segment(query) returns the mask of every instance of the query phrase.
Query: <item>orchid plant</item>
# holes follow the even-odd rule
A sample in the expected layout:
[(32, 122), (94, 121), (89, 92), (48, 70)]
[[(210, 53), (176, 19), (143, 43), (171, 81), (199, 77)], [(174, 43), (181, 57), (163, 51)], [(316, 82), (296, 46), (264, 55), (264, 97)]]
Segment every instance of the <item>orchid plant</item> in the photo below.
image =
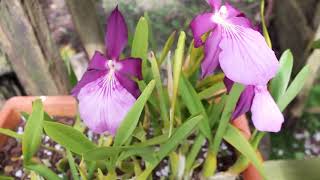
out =
[[(40, 98), (33, 103), (33, 112), (27, 118), (24, 134), (21, 136), (10, 130), (0, 129), (2, 133), (22, 140), (24, 167), (47, 179), (62, 179), (42, 163), (36, 162), (32, 158), (38, 150), (44, 133), (64, 148), (68, 166), (73, 179), (162, 179), (155, 173), (160, 164), (167, 163), (170, 168), (168, 179), (196, 179), (213, 177), (217, 172), (217, 160), (222, 142), (228, 143), (238, 154), (237, 160), (225, 173), (237, 176), (252, 163), (260, 173), (261, 177), (267, 178), (260, 156), (255, 152), (261, 139), (266, 132), (279, 132), (284, 119), (281, 112), (292, 101), (302, 88), (308, 73), (308, 67), (303, 68), (289, 85), (293, 59), (287, 58), (288, 50), (279, 62), (273, 51), (266, 31), (263, 36), (244, 14), (227, 2), (223, 3), (219, 0), (207, 0), (213, 11), (199, 14), (192, 20), (190, 27), (193, 37), (190, 47), (186, 48), (186, 34), (181, 30), (174, 52), (173, 51), (176, 33), (172, 33), (165, 44), (161, 53), (155, 54), (148, 48), (149, 26), (147, 19), (143, 17), (138, 21), (131, 48), (131, 57), (125, 58), (123, 51), (128, 40), (128, 31), (124, 17), (116, 6), (107, 20), (105, 39), (106, 49), (104, 53), (96, 52), (92, 58), (86, 72), (71, 92), (79, 103), (79, 115), (73, 127), (56, 122), (45, 112)], [(250, 110), (254, 127), (252, 137), (248, 140), (239, 129), (231, 124)], [(99, 134), (100, 140), (94, 143), (85, 136), (82, 121), (90, 131)], [(198, 156), (205, 147), (204, 160), (199, 160)]]

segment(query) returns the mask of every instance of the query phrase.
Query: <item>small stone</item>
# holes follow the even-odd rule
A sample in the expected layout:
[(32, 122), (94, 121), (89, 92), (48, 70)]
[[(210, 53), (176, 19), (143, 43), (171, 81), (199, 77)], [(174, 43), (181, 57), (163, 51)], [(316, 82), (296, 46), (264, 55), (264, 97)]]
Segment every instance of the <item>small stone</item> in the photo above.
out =
[(318, 132), (314, 134), (313, 137), (315, 140), (315, 141), (320, 142), (320, 132)]
[(60, 144), (56, 144), (54, 147), (55, 149), (60, 150), (62, 149)]
[(277, 153), (280, 157), (281, 156), (284, 154), (284, 151), (280, 149), (280, 151), (279, 149)]
[(15, 176), (20, 178), (21, 176), (22, 178), (23, 172), (22, 170), (18, 170), (17, 172), (16, 170)]
[(19, 134), (23, 134), (23, 128), (22, 127), (18, 127), (17, 133)]

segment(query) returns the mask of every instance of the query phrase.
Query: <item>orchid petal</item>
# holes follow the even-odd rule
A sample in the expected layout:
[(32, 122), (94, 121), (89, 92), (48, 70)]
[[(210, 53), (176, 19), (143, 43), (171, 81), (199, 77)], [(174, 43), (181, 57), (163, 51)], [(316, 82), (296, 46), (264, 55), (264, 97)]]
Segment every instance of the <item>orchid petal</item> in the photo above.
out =
[(142, 60), (139, 58), (126, 58), (126, 59), (116, 62), (120, 64), (120, 68), (118, 72), (116, 74), (117, 77), (122, 86), (124, 86), (134, 97), (138, 97), (140, 95), (140, 91), (138, 87), (136, 82), (132, 79), (134, 78), (138, 78), (140, 80), (142, 79), (142, 75), (141, 66)]
[(214, 70), (215, 70), (219, 63), (219, 55), (221, 51), (219, 45), (219, 44), (221, 40), (221, 34), (220, 29), (218, 26), (211, 34), (208, 38), (205, 43), (205, 57), (201, 65), (201, 77), (204, 78), (208, 75), (212, 74)]
[[(233, 120), (242, 115), (246, 113), (250, 110), (254, 95), (254, 86), (248, 85), (250, 86), (246, 86), (240, 97), (238, 101), (235, 109), (232, 115), (232, 117), (231, 119)], [(229, 79), (226, 76), (224, 79), (224, 83), (227, 89), (227, 92), (230, 92), (231, 89), (234, 83), (234, 82)]]
[(222, 39), (220, 44), (221, 52), (219, 58), (220, 67), (228, 78), (236, 82), (246, 85), (265, 85), (269, 80), (275, 76), (279, 68), (279, 63), (274, 53), (268, 46), (264, 38), (260, 33), (249, 28), (242, 27), (242, 26), (229, 25), (222, 28)]
[(211, 8), (215, 10), (215, 12), (219, 10), (221, 6), (221, 0), (208, 0), (208, 2), (211, 7)]
[(260, 131), (274, 132), (278, 132), (281, 130), (281, 126), (284, 121), (284, 118), (276, 103), (275, 102), (268, 91), (266, 86), (256, 86), (255, 89), (255, 94), (251, 108), (252, 116), (253, 123), (256, 128)]
[(105, 40), (107, 51), (107, 58), (112, 59), (118, 59), (128, 40), (128, 32), (126, 23), (124, 18), (120, 11), (119, 12), (118, 7), (116, 7), (112, 12), (109, 18), (108, 19), (107, 26), (107, 30)]
[(202, 42), (201, 36), (207, 32), (208, 32), (213, 29), (216, 25), (211, 21), (211, 16), (212, 18), (213, 13), (205, 13), (197, 16), (193, 19), (190, 25), (193, 34), (194, 40), (194, 46), (197, 47), (201, 47), (199, 46), (203, 45), (203, 40)]
[(242, 26), (248, 28), (253, 28), (253, 26), (251, 22), (248, 18), (244, 17), (233, 17), (229, 19), (228, 18), (228, 22), (232, 24)]
[(79, 93), (81, 89), (82, 88), (88, 84), (89, 83), (96, 80), (102, 76), (106, 74), (107, 71), (93, 70), (89, 70), (85, 72), (81, 79), (76, 86), (72, 89), (71, 94), (74, 96), (78, 96)]
[(88, 66), (88, 70), (107, 70), (106, 61), (106, 59), (103, 54), (97, 51), (96, 50)]
[(227, 8), (228, 16), (228, 18), (240, 16), (241, 16), (245, 15), (240, 11), (232, 6), (231, 4), (227, 3), (225, 3), (225, 7)]
[(97, 133), (103, 133), (107, 131), (112, 134), (115, 134), (117, 129), (126, 115), (133, 105), (136, 100), (120, 83), (114, 74), (108, 74), (108, 76), (103, 76), (96, 80), (88, 84), (82, 88), (78, 96), (80, 117), (82, 118), (84, 122), (89, 128), (91, 130)]

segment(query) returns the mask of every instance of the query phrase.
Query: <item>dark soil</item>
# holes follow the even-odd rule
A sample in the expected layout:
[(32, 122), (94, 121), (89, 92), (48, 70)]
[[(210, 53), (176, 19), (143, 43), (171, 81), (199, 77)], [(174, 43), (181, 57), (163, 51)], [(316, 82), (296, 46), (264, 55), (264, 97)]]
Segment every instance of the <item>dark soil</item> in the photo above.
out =
[[(23, 165), (22, 146), (20, 140), (12, 139), (14, 138), (9, 138), (6, 145), (0, 149), (0, 174), (7, 176), (15, 177), (17, 179), (29, 179), (27, 171), (23, 169)], [(47, 136), (43, 135), (41, 146), (37, 153), (34, 157), (34, 161), (37, 161), (42, 163), (61, 176), (64, 174), (58, 169), (57, 164), (63, 157), (64, 149), (58, 144), (53, 141)], [(73, 125), (73, 120), (66, 118), (55, 118), (59, 122), (69, 125)], [(23, 129), (26, 122), (22, 120), (20, 125), (17, 127), (16, 131), (19, 133), (23, 133)], [(64, 176), (70, 177), (70, 173), (68, 171)]]

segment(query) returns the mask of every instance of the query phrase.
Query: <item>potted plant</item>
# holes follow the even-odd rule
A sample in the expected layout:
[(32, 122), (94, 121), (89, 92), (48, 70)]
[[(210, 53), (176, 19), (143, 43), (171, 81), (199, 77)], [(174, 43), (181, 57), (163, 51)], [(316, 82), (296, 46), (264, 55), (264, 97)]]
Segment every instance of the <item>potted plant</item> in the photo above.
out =
[[(148, 53), (148, 21), (143, 17), (139, 20), (133, 39), (131, 50), (131, 57), (123, 58), (122, 52), (128, 39), (128, 30), (124, 19), (117, 6), (112, 12), (107, 21), (105, 53), (97, 52), (93, 56), (86, 72), (72, 91), (73, 96), (51, 97), (16, 97), (7, 101), (0, 114), (1, 133), (19, 140), (13, 145), (20, 147), (21, 152), (15, 160), (20, 162), (20, 167), (25, 169), (24, 173), (14, 172), (17, 177), (28, 176), (35, 178), (41, 176), (47, 179), (164, 179), (202, 179), (237, 178), (242, 172), (245, 179), (267, 178), (262, 159), (257, 150), (259, 143), (265, 132), (276, 132), (280, 130), (283, 119), (281, 112), (291, 102), (301, 89), (309, 70), (306, 66), (289, 85), (292, 63), (284, 54), (279, 63), (270, 47), (270, 39), (265, 40), (261, 34), (253, 29), (248, 19), (240, 12), (229, 4), (223, 4), (218, 0), (208, 0), (214, 12), (197, 15), (190, 24), (194, 39), (186, 49), (186, 34), (181, 30), (172, 59), (170, 53), (177, 33), (172, 33), (160, 54)], [(251, 110), (251, 118), (255, 127), (252, 136), (245, 113)], [(22, 125), (24, 130), (12, 131), (20, 122), (20, 112), (26, 120)], [(160, 67), (166, 64), (165, 73), (161, 74)], [(5, 144), (3, 138), (1, 145)]]

